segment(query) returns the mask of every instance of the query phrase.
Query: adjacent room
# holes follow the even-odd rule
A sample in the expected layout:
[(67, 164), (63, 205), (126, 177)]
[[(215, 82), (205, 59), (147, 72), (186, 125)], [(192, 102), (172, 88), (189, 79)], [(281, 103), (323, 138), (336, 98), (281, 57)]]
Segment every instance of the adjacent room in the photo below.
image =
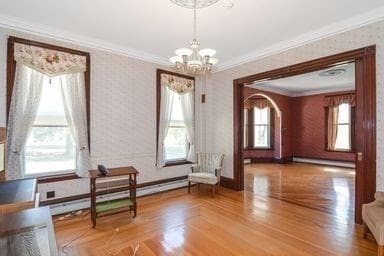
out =
[(333, 214), (349, 223), (353, 222), (354, 216), (355, 188), (355, 155), (354, 148), (356, 137), (354, 126), (356, 109), (355, 78), (355, 72), (354, 63), (346, 63), (330, 68), (285, 78), (256, 81), (244, 87), (243, 146), (244, 150), (243, 155), (245, 167), (245, 189), (251, 191), (260, 196), (267, 196)]
[(359, 1), (355, 0), (322, 1), (286, 0), (129, 0), (109, 1), (73, 0), (10, 1), (0, 0), (0, 256), (62, 256), (247, 255), (341, 255), (384, 256), (384, 14), (384, 0)]

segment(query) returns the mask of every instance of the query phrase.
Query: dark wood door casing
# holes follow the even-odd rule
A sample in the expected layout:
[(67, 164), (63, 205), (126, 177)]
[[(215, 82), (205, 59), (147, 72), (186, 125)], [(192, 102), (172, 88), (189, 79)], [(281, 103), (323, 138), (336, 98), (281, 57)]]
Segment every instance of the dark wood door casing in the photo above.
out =
[(346, 52), (317, 59), (281, 68), (245, 77), (233, 80), (233, 108), (234, 114), (233, 118), (234, 146), (234, 150), (233, 179), (223, 177), (222, 182), (223, 186), (238, 190), (244, 190), (243, 146), (243, 111), (242, 111), (244, 99), (243, 88), (245, 84), (264, 79), (274, 79), (288, 77), (319, 70), (346, 63), (355, 62), (356, 111), (355, 122), (355, 134), (359, 134), (355, 140), (355, 151), (363, 153), (363, 158), (359, 162), (356, 156), (356, 182), (355, 211), (355, 222), (362, 223), (362, 218), (361, 214), (362, 204), (373, 200), (376, 189), (376, 63), (375, 59), (376, 53), (376, 45), (370, 46)]

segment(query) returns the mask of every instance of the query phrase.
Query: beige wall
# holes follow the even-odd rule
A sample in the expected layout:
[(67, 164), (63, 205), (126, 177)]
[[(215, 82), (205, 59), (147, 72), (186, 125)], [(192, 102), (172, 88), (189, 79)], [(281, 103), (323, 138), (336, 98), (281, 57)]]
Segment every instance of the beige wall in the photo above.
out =
[[(103, 51), (86, 48), (3, 28), (0, 29), (0, 127), (6, 124), (5, 106), (6, 84), (6, 53), (7, 39), (9, 35), (21, 37), (63, 46), (90, 52), (91, 58), (91, 122), (90, 126), (91, 136), (91, 157), (93, 168), (99, 163), (112, 167), (134, 165), (140, 172), (138, 183), (186, 175), (191, 170), (188, 165), (178, 166), (159, 169), (155, 167), (156, 139), (156, 68), (165, 68), (155, 64)], [(43, 201), (48, 190), (56, 190), (56, 198), (75, 195), (89, 192), (89, 182), (87, 178), (81, 180), (52, 183), (39, 185)], [(196, 141), (197, 151), (203, 146), (202, 126), (202, 106), (199, 102), (199, 97), (196, 97)], [(201, 89), (201, 81), (197, 80), (196, 89), (198, 95)]]
[(384, 155), (381, 153), (384, 152), (384, 62), (384, 21), (380, 21), (357, 29), (339, 34), (302, 46), (269, 56), (260, 59), (228, 70), (214, 73), (208, 83), (207, 93), (208, 103), (207, 128), (208, 126), (208, 149), (212, 151), (224, 152), (226, 156), (223, 173), (224, 176), (233, 177), (233, 91), (232, 84), (234, 79), (306, 61), (370, 45), (376, 44), (377, 48), (377, 53), (376, 57), (377, 65), (377, 190), (384, 190)]

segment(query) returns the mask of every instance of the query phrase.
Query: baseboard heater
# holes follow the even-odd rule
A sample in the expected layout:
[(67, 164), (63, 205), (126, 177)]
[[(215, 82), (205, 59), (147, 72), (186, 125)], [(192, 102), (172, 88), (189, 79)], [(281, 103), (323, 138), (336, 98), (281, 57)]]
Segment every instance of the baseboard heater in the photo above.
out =
[(355, 168), (355, 163), (351, 162), (335, 161), (329, 160), (325, 160), (306, 158), (294, 157), (293, 160), (295, 162), (308, 163), (324, 165), (336, 166), (343, 167), (351, 168)]
[[(90, 206), (90, 198), (84, 198), (86, 199), (81, 199), (68, 202), (61, 203), (50, 205), (51, 213), (52, 215), (56, 215), (71, 212), (89, 208)], [(188, 180), (179, 180), (167, 183), (155, 185), (137, 189), (137, 197), (140, 197), (157, 193), (165, 191), (184, 187), (188, 185)], [(126, 191), (124, 192), (119, 192), (107, 195), (101, 195), (96, 198), (100, 202), (117, 199), (124, 197), (129, 193)]]

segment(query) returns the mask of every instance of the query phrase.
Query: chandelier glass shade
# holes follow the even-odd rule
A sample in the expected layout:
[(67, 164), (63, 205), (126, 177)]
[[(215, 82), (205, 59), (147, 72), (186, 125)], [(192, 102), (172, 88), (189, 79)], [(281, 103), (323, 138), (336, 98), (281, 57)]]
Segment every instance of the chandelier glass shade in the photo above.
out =
[(207, 73), (211, 71), (213, 66), (218, 62), (218, 59), (213, 57), (216, 53), (216, 51), (208, 48), (199, 50), (199, 43), (196, 39), (196, 8), (203, 8), (213, 4), (219, 0), (170, 0), (173, 2), (181, 6), (194, 9), (194, 39), (190, 44), (190, 48), (180, 48), (175, 51), (176, 56), (171, 57), (170, 60), (175, 66), (177, 70), (183, 73), (194, 75), (198, 75)]

